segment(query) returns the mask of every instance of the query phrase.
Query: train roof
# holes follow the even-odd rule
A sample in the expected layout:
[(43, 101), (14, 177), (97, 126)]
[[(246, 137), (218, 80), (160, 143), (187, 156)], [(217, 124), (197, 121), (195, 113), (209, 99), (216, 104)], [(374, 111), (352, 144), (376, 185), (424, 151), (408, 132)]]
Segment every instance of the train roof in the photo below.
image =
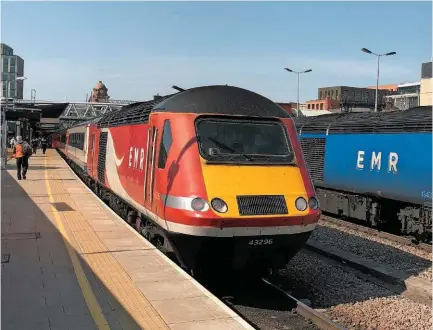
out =
[(312, 117), (299, 117), (295, 118), (295, 124), (298, 132), (307, 133), (362, 133), (385, 132), (389, 133), (410, 132), (432, 132), (432, 106), (419, 106), (403, 111), (381, 112), (345, 113), (339, 113), (329, 114)]
[(108, 127), (147, 123), (151, 112), (193, 113), (202, 114), (219, 114), (270, 117), (289, 118), (294, 117), (272, 101), (263, 96), (248, 90), (237, 87), (224, 85), (214, 85), (212, 86), (203, 86), (190, 89), (162, 97), (158, 99), (144, 102), (140, 102), (128, 105), (115, 112), (105, 115), (98, 124), (101, 127)]

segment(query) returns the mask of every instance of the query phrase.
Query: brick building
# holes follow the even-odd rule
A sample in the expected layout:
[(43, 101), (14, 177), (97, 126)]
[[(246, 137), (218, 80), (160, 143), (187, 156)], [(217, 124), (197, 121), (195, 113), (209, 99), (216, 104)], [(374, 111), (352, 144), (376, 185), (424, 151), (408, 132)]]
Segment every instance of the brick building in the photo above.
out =
[(306, 106), (307, 110), (328, 110), (340, 108), (340, 102), (328, 96), (324, 98), (325, 99), (311, 100), (306, 102)]
[[(282, 108), (288, 112), (290, 112), (295, 115), (296, 115), (297, 102), (279, 102), (275, 104), (279, 105)], [(301, 104), (300, 102), (299, 107), (301, 111), (305, 109), (306, 109), (306, 104)]]
[[(336, 86), (334, 87), (326, 87), (318, 89), (318, 100), (323, 100), (328, 97), (338, 102), (339, 105), (338, 108), (357, 108), (374, 108), (375, 102), (375, 89), (354, 87), (344, 86)], [(398, 92), (386, 89), (378, 89), (378, 108), (384, 107), (386, 102), (385, 97), (389, 95), (393, 95)]]

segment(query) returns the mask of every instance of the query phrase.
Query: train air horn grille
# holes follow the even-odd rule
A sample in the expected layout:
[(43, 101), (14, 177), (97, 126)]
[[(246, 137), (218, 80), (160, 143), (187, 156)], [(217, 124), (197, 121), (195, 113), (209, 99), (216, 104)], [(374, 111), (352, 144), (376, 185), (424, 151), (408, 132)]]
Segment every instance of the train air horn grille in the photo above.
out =
[(248, 195), (242, 196), (237, 196), (237, 200), (239, 212), (240, 216), (265, 215), (277, 215), (288, 214), (288, 211), (285, 199), (283, 195), (258, 195), (254, 196)]

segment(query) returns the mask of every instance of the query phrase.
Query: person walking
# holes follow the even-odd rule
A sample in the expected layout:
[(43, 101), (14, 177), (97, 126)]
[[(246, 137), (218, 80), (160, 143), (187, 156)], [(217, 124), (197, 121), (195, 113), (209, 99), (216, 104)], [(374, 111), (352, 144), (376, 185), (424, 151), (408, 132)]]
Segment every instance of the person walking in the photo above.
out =
[(13, 148), (15, 144), (15, 139), (13, 135), (10, 141), (10, 148)]
[(28, 160), (31, 155), (31, 150), (30, 146), (27, 142), (23, 140), (21, 136), (17, 136), (16, 143), (13, 149), (13, 156), (16, 160), (17, 168), (17, 176), (18, 180), (21, 180), (21, 178), (26, 179), (26, 175), (28, 168)]
[(47, 141), (45, 137), (42, 137), (41, 142), (43, 153), (44, 154), (45, 154), (47, 147)]
[(33, 152), (33, 154), (36, 154), (37, 152), (37, 150), (39, 142), (37, 138), (33, 138), (31, 141)]

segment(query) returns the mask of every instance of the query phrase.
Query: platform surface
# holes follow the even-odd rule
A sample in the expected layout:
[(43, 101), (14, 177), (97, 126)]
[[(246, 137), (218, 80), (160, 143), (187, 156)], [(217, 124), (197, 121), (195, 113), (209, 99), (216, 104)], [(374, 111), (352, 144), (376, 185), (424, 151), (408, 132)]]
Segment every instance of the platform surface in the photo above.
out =
[(26, 180), (17, 180), (16, 169), (13, 158), (7, 165), (7, 169), (2, 171), (1, 222), (2, 246), (1, 307), (2, 311), (1, 330), (72, 329), (173, 329), (177, 330), (252, 329), (246, 322), (188, 275), (130, 227), (95, 196), (79, 179), (55, 150), (49, 148), (44, 156), (40, 151), (29, 159), (30, 165)]

